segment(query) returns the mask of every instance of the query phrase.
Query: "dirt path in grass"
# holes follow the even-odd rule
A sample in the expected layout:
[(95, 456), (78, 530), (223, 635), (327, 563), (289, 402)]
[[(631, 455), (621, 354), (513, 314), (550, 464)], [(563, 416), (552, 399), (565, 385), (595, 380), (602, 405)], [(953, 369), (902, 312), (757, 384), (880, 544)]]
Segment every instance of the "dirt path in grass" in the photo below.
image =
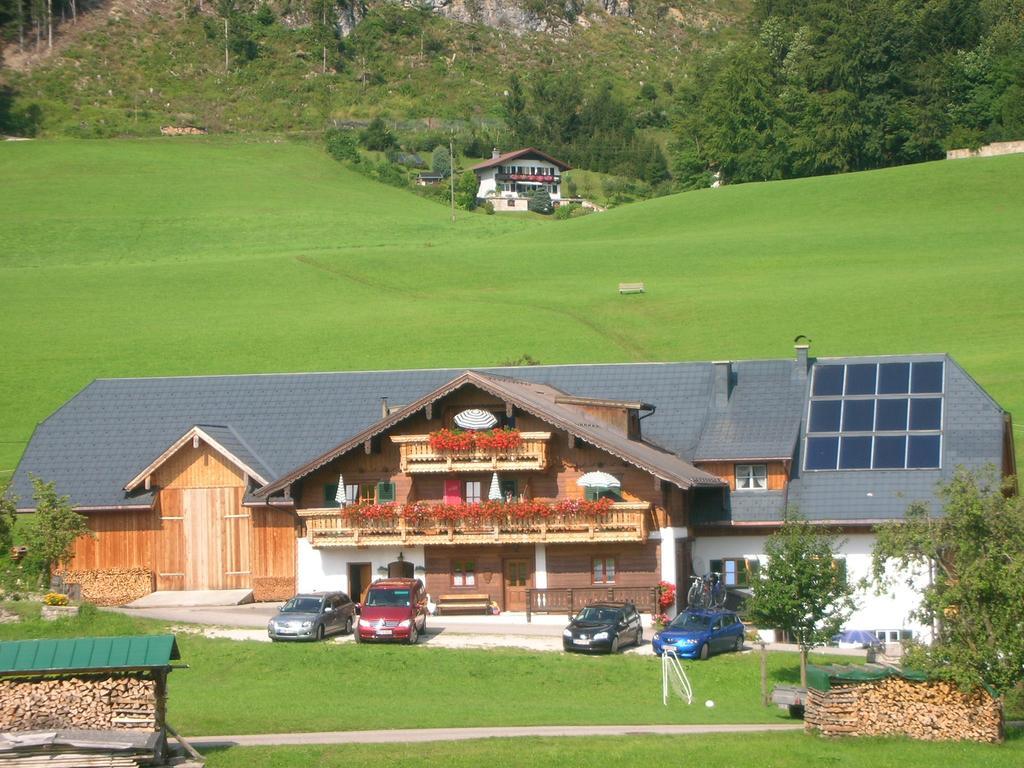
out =
[(456, 741), (491, 738), (544, 737), (629, 736), (652, 734), (675, 735), (722, 733), (744, 733), (803, 730), (803, 723), (777, 724), (641, 725), (559, 726), (486, 727), (324, 732), (242, 735), (228, 736), (185, 737), (195, 749), (241, 746), (272, 746), (295, 745)]

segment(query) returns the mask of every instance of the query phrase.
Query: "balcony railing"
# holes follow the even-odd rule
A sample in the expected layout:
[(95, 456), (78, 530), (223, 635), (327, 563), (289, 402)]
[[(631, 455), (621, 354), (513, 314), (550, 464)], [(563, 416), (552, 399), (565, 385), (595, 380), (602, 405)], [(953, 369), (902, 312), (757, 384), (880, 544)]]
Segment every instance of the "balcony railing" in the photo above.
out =
[(315, 548), (363, 546), (440, 545), (526, 543), (646, 542), (648, 534), (649, 503), (643, 502), (619, 502), (612, 504), (608, 513), (597, 515), (562, 513), (526, 518), (506, 518), (483, 521), (465, 520), (439, 521), (435, 520), (413, 521), (403, 517), (364, 519), (348, 519), (337, 509), (307, 509), (298, 513), (305, 521), (307, 538)]
[(408, 474), (455, 472), (490, 471), (526, 471), (545, 470), (548, 465), (548, 442), (551, 436), (551, 432), (522, 432), (521, 443), (513, 449), (501, 449), (437, 450), (430, 445), (429, 435), (395, 435), (390, 439), (400, 447), (400, 469)]

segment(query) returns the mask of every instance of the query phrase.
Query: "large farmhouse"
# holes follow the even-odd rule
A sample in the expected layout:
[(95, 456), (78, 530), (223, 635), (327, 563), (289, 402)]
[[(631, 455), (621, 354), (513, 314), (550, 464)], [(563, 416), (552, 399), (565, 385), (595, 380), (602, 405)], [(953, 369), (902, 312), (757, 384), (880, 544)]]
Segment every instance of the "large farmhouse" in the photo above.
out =
[[(281, 599), (295, 590), (340, 589), (355, 594), (399, 561), (424, 580), (430, 595), (486, 595), (504, 610), (552, 610), (564, 605), (568, 594), (633, 599), (650, 611), (652, 587), (667, 580), (684, 594), (691, 574), (715, 569), (731, 588), (747, 586), (763, 556), (765, 538), (779, 524), (786, 505), (796, 505), (808, 519), (841, 527), (846, 538), (841, 553), (850, 579), (867, 575), (875, 523), (899, 518), (915, 499), (936, 504), (936, 487), (960, 465), (1015, 470), (1010, 418), (950, 357), (938, 355), (812, 359), (802, 345), (793, 359), (731, 362), (599, 365), (96, 380), (38, 426), (13, 479), (21, 510), (31, 510), (30, 473), (54, 482), (88, 520), (97, 536), (78, 540), (71, 574), (89, 570), (92, 581), (124, 568), (146, 569), (154, 590), (252, 588), (257, 599)], [(900, 637), (918, 629), (910, 619), (913, 594), (867, 594), (849, 625)]]
[(479, 182), (477, 197), (480, 201), (489, 200), (497, 211), (526, 211), (529, 198), (539, 189), (546, 189), (556, 206), (561, 200), (561, 173), (572, 169), (570, 165), (532, 147), (502, 154), (496, 148), (492, 153), (492, 158), (473, 167)]

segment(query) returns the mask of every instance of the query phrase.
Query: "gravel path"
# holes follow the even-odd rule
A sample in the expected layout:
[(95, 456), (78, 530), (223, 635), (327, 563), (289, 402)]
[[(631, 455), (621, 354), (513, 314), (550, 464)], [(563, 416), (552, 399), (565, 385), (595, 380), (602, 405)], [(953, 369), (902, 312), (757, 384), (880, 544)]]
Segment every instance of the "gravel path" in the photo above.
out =
[(787, 724), (639, 725), (494, 727), (419, 729), (242, 735), (226, 736), (186, 737), (190, 744), (197, 749), (216, 747), (330, 744), (456, 741), (491, 738), (541, 737), (629, 736), (650, 734), (671, 735), (684, 735), (718, 733), (745, 733), (804, 730), (803, 723)]

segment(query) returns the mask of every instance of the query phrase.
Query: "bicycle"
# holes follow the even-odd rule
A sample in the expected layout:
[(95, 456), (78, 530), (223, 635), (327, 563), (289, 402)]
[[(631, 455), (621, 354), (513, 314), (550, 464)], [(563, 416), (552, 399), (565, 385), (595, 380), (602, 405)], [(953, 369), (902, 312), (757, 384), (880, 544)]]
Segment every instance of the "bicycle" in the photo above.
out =
[(721, 581), (721, 573), (714, 572), (698, 576), (690, 576), (692, 583), (687, 594), (687, 603), (688, 607), (701, 610), (714, 609), (720, 609), (724, 607), (726, 598), (726, 590)]

